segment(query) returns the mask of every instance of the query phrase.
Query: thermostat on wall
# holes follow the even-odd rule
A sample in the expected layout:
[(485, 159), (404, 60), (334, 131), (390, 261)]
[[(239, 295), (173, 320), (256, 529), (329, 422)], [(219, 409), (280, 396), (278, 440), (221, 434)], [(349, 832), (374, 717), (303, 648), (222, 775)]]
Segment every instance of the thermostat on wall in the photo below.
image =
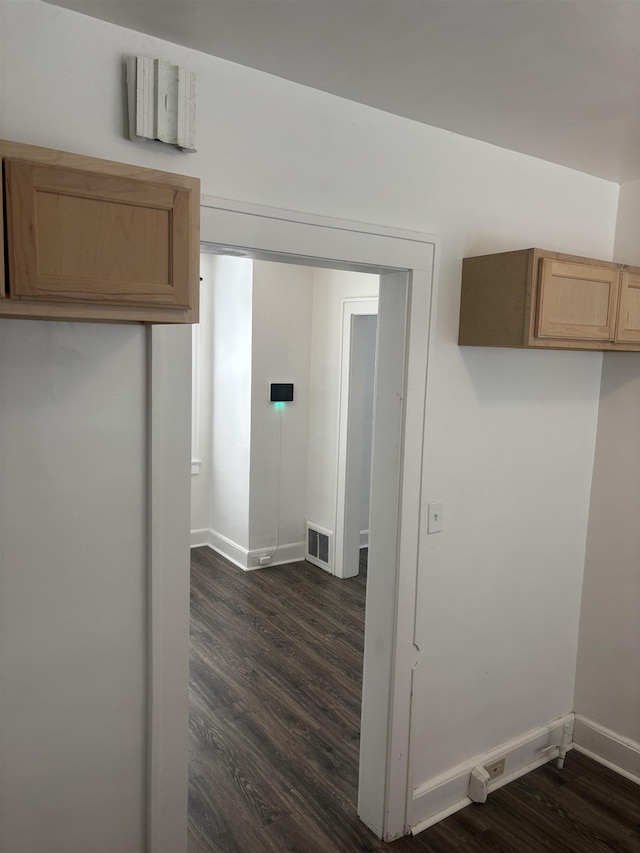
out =
[(292, 402), (294, 398), (294, 383), (271, 383), (270, 388), (269, 401), (275, 403), (279, 403)]

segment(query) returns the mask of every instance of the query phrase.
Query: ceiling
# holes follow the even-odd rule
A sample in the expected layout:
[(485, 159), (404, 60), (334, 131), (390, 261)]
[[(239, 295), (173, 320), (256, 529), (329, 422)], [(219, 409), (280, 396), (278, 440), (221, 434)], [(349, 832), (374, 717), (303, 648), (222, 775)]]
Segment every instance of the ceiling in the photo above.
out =
[(617, 182), (640, 179), (640, 0), (125, 0), (47, 0), (53, 3), (401, 116), (518, 151)]

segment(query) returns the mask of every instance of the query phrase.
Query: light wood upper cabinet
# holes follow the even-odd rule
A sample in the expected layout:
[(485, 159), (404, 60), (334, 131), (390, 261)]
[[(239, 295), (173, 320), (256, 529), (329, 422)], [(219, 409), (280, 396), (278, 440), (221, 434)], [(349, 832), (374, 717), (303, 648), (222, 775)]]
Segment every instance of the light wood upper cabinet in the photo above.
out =
[(151, 322), (197, 322), (199, 247), (199, 182), (192, 178), (11, 143), (0, 143), (4, 174), (8, 282), (4, 289), (6, 298), (0, 302), (0, 316)]
[(619, 342), (634, 342), (640, 345), (640, 273), (632, 273), (626, 272), (621, 274), (620, 300), (615, 340)]
[(540, 262), (538, 297), (537, 338), (563, 338), (583, 340), (610, 341), (614, 338), (618, 293), (619, 272), (615, 270), (544, 258)]
[(640, 270), (619, 264), (536, 249), (517, 251), (464, 259), (459, 334), (459, 345), (568, 349), (615, 350), (640, 350)]

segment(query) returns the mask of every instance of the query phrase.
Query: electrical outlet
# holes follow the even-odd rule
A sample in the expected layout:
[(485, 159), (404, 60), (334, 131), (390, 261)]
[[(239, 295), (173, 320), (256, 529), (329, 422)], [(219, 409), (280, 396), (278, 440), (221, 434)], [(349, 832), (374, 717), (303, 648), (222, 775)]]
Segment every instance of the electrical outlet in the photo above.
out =
[(504, 772), (505, 766), (505, 757), (502, 758), (488, 764), (484, 765), (484, 767), (491, 779), (501, 776)]
[(443, 500), (436, 500), (428, 502), (427, 533), (430, 534), (434, 534), (442, 531)]

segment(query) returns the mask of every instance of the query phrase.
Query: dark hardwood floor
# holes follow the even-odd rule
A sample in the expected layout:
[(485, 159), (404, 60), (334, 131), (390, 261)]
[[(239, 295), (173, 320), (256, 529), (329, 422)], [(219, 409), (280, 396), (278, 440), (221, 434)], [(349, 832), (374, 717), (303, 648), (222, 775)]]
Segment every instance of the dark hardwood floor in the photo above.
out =
[(502, 851), (512, 853), (640, 853), (640, 788), (577, 753), (570, 753), (562, 773), (547, 765), (492, 794), (486, 806), (472, 805), (417, 836), (384, 845), (357, 819), (356, 808), (366, 558), (359, 577), (342, 582), (306, 563), (244, 573), (206, 547), (192, 550), (189, 832), (190, 853), (343, 853), (386, 850), (390, 853)]

